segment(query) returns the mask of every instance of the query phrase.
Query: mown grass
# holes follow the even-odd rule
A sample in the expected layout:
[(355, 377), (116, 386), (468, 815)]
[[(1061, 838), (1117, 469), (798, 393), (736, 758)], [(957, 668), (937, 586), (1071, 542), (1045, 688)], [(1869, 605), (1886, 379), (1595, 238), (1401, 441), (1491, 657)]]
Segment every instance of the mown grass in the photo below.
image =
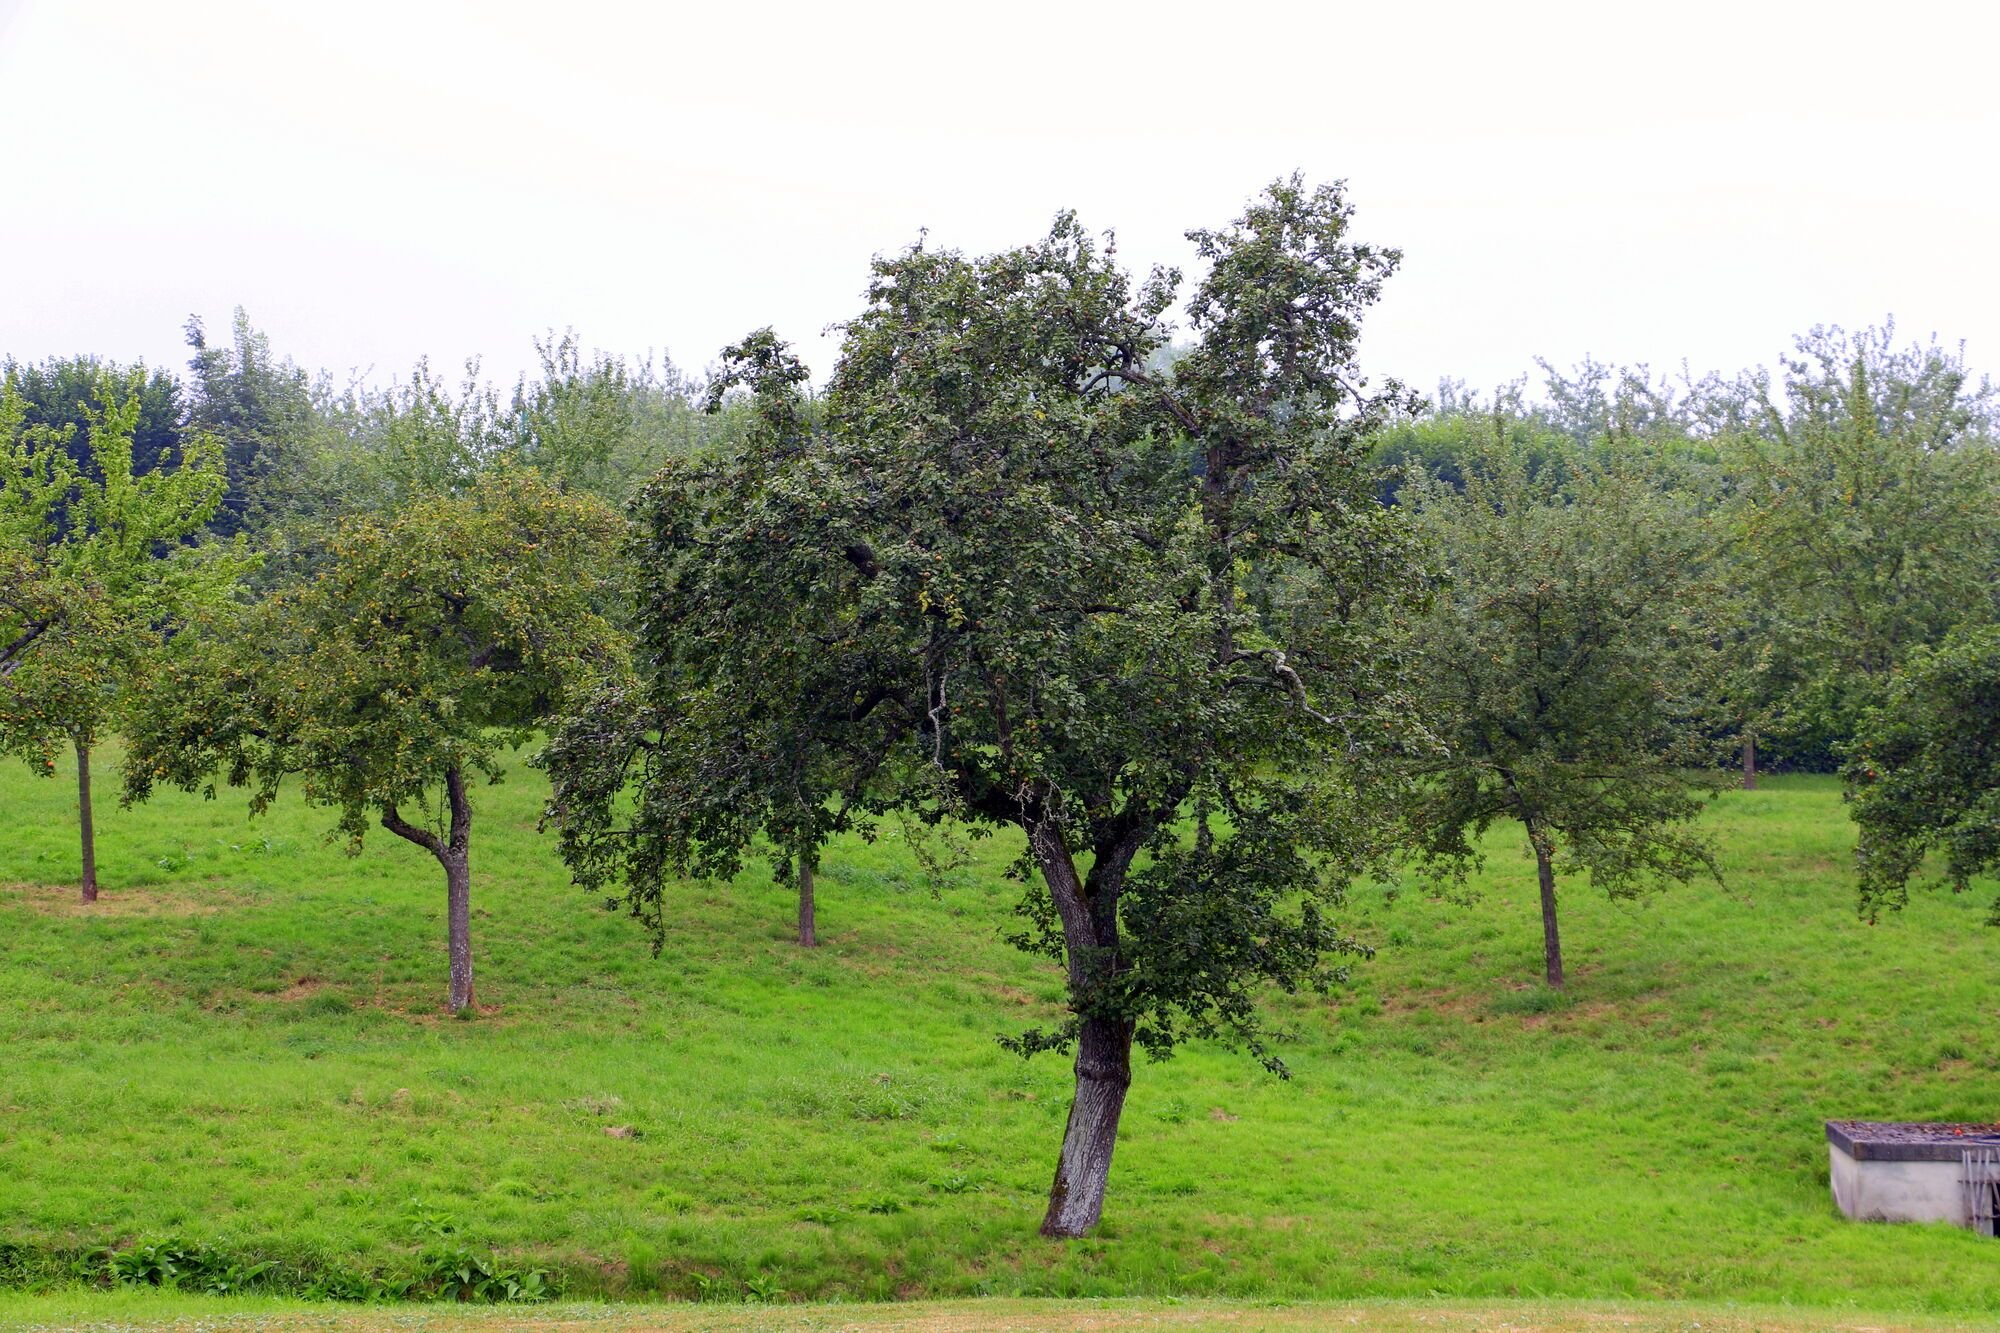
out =
[(2000, 1248), (1952, 1228), (1851, 1225), (1830, 1206), (1821, 1122), (1829, 1117), (2000, 1119), (2000, 1045), (1986, 900), (1930, 893), (1872, 929), (1854, 918), (1849, 829), (1831, 781), (1793, 777), (1721, 798), (1711, 817), (1729, 880), (1617, 906), (1570, 884), (1563, 900), (1572, 992), (1553, 1003), (1541, 990), (1531, 867), (1503, 835), (1471, 906), (1372, 887), (1355, 895), (1352, 924), (1382, 951), (1340, 996), (1282, 1001), (1288, 1084), (1228, 1051), (1201, 1047), (1137, 1073), (1100, 1235), (1060, 1247), (1034, 1237), (1068, 1099), (1062, 1061), (1020, 1062), (992, 1038), (1052, 1017), (1058, 974), (1002, 943), (1019, 889), (998, 876), (1015, 847), (996, 837), (937, 895), (896, 837), (833, 848), (820, 875), (822, 950), (791, 944), (789, 898), (761, 872), (683, 890), (659, 959), (633, 924), (573, 891), (534, 822), (543, 788), (525, 767), (480, 794), (473, 848), (479, 1013), (464, 1021), (443, 1014), (442, 877), (422, 853), (377, 834), (357, 860), (321, 840), (326, 818), (291, 801), (251, 824), (241, 802), (165, 795), (131, 812), (100, 806), (102, 905), (72, 908), (74, 787), (6, 763), (0, 782), (0, 1243), (18, 1256), (168, 1235), (306, 1265), (394, 1269), (414, 1247), (401, 1218), (411, 1199), (459, 1218), (469, 1243), (562, 1268), (574, 1294), (853, 1299), (1002, 1295), (1278, 1298), (1672, 1298), (1958, 1313), (2000, 1312)]
[(338, 1309), (255, 1297), (224, 1301), (171, 1293), (126, 1291), (0, 1296), (0, 1329), (38, 1332), (100, 1329), (104, 1333), (465, 1333), (477, 1330), (530, 1330), (534, 1333), (764, 1333), (776, 1330), (894, 1330), (898, 1333), (1111, 1333), (1115, 1330), (1227, 1330), (1232, 1333), (1349, 1329), (1378, 1333), (1889, 1333), (1938, 1333), (1987, 1327), (1957, 1319), (1775, 1307), (1676, 1303), (1369, 1301), (1343, 1302), (989, 1299), (970, 1301), (800, 1305), (695, 1305), (571, 1304), (527, 1310), (388, 1306)]

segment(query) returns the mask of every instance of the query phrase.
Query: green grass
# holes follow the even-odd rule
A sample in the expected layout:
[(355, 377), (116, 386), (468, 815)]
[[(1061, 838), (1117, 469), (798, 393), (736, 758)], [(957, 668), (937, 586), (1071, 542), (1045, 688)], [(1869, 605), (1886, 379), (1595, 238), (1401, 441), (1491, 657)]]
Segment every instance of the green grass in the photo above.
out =
[(1069, 1333), (1140, 1329), (1225, 1330), (1235, 1333), (1343, 1328), (1378, 1333), (1801, 1333), (1912, 1333), (1975, 1329), (1986, 1325), (1934, 1317), (1812, 1310), (1795, 1307), (1674, 1303), (1442, 1301), (1250, 1302), (1115, 1299), (1066, 1301), (1007, 1299), (879, 1304), (745, 1305), (570, 1304), (532, 1309), (386, 1306), (338, 1308), (254, 1297), (226, 1300), (130, 1289), (111, 1292), (66, 1292), (36, 1296), (0, 1295), (0, 1329), (132, 1332), (142, 1329), (194, 1333), (462, 1333), (486, 1329), (573, 1330), (578, 1333), (764, 1333), (774, 1330), (857, 1330), (886, 1327), (900, 1333)]
[(1532, 866), (1501, 836), (1473, 906), (1371, 889), (1356, 895), (1351, 922), (1383, 951), (1340, 996), (1282, 1002), (1290, 1084), (1221, 1049), (1138, 1069), (1100, 1235), (1060, 1247), (1034, 1237), (1068, 1100), (1065, 1064), (1009, 1057), (992, 1038), (1051, 1017), (1058, 974), (1002, 943), (1019, 889), (997, 876), (1014, 845), (996, 838), (937, 896), (896, 839), (836, 846), (820, 874), (821, 951), (790, 944), (790, 901), (762, 872), (682, 892), (658, 960), (634, 924), (573, 891), (534, 822), (542, 788), (528, 769), (481, 793), (473, 843), (478, 1015), (444, 1016), (443, 881), (426, 856), (379, 833), (357, 860), (321, 840), (327, 818), (289, 801), (252, 825), (241, 802), (164, 795), (139, 810), (99, 807), (104, 904), (87, 912), (64, 905), (77, 871), (72, 786), (8, 763), (0, 782), (0, 1256), (170, 1236), (312, 1264), (395, 1268), (413, 1247), (401, 1217), (412, 1198), (460, 1218), (470, 1242), (566, 1270), (574, 1293), (629, 1298), (764, 1291), (776, 1300), (1001, 1295), (1363, 1299), (1686, 1299), (1950, 1313), (2000, 1312), (2000, 1248), (1952, 1228), (1851, 1225), (1830, 1206), (1821, 1120), (1837, 1116), (1990, 1120), (2000, 1116), (2000, 1048), (1985, 897), (1929, 893), (1873, 929), (1854, 919), (1849, 829), (1832, 782), (1798, 777), (1722, 798), (1712, 817), (1730, 881), (1613, 906), (1575, 882), (1564, 899), (1572, 994), (1553, 1004), (1541, 994)]

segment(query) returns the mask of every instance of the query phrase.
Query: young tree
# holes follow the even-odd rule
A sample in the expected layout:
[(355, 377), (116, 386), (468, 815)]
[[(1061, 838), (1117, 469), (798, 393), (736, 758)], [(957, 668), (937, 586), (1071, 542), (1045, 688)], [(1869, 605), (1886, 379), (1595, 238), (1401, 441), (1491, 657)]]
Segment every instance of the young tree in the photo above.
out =
[[(767, 838), (779, 881), (797, 887), (799, 945), (818, 946), (814, 880), (821, 846), (837, 831), (852, 826), (857, 803), (873, 809), (867, 786), (889, 740), (872, 709), (856, 709), (852, 695), (868, 688), (846, 656), (826, 651), (825, 599), (779, 564), (711, 563), (702, 557), (702, 532), (746, 533), (781, 529), (785, 466), (801, 464), (814, 442), (803, 368), (767, 330), (729, 351), (730, 368), (709, 387), (707, 406), (720, 413), (732, 388), (753, 383), (751, 447), (739, 455), (690, 455), (660, 474), (638, 503), (654, 527), (636, 552), (647, 613), (641, 621), (645, 660), (652, 665), (648, 699), (600, 698), (556, 734), (543, 759), (564, 787), (552, 811), (565, 851), (587, 881), (611, 848), (605, 841), (633, 760), (643, 762), (648, 834), (624, 850), (633, 883), (657, 887), (675, 866), (733, 878), (755, 836)], [(634, 900), (658, 929), (660, 898), (655, 892)], [(657, 745), (639, 738), (655, 730), (664, 736)]]
[(1663, 878), (1683, 881), (1715, 865), (1705, 842), (1688, 828), (1713, 782), (1701, 767), (1710, 756), (1704, 715), (1716, 663), (1712, 642), (1694, 618), (1708, 538), (1697, 518), (1633, 467), (1572, 452), (1558, 482), (1548, 466), (1534, 472), (1518, 454), (1491, 450), (1467, 471), (1461, 491), (1430, 477), (1414, 476), (1401, 492), (1423, 531), (1452, 564), (1447, 585), (1419, 629), (1422, 687), (1442, 748), (1412, 760), (1418, 782), (1408, 810), (1421, 860), (1430, 870), (1460, 875), (1479, 860), (1477, 840), (1497, 820), (1519, 821), (1528, 836), (1539, 880), (1547, 984), (1560, 988), (1566, 981), (1557, 914), (1557, 871), (1574, 866), (1612, 896), (1625, 896)]
[[(2000, 873), (2000, 629), (1981, 627), (1957, 632), (1936, 650), (1918, 650), (1906, 668), (1892, 677), (1882, 701), (1865, 715), (1845, 770), (1847, 794), (1859, 834), (1856, 852), (1862, 912), (1872, 923), (1883, 907), (1897, 910), (1906, 904), (1908, 885), (1932, 850), (1945, 853), (1945, 878), (1957, 892), (1967, 890), (1974, 875)], [(1990, 924), (2000, 924), (2000, 901), (1996, 901)]]
[(622, 668), (623, 642), (598, 609), (622, 523), (594, 499), (562, 495), (532, 473), (501, 469), (482, 478), (464, 496), (420, 498), (385, 518), (358, 518), (343, 526), (318, 574), (212, 625), (151, 682), (152, 706), (134, 720), (124, 789), (127, 801), (144, 799), (158, 781), (214, 795), (214, 778), (251, 790), (251, 813), (267, 809), (286, 778), (296, 776), (307, 803), (335, 808), (351, 851), (359, 851), (370, 821), (430, 852), (445, 872), (452, 1011), (473, 1004), (470, 890), (471, 777), (500, 781), (504, 753), (524, 742), (567, 690)]
[(129, 710), (130, 683), (192, 612), (226, 599), (255, 559), (240, 545), (187, 545), (215, 510), (225, 486), (216, 440), (196, 433), (184, 437), (177, 467), (166, 457), (144, 475), (133, 475), (133, 436), (142, 402), (108, 375), (97, 382), (98, 405), (84, 404), (88, 445), (79, 466), (70, 427), (24, 426), (25, 404), (10, 389), (0, 390), (0, 749), (16, 753), (47, 774), (59, 745), (73, 749), (78, 773), (82, 899), (95, 902), (98, 893), (91, 788), (91, 754), (101, 735)]
[(1324, 916), (1352, 870), (1378, 853), (1381, 828), (1364, 779), (1411, 714), (1382, 627), (1419, 585), (1405, 526), (1372, 497), (1364, 441), (1394, 393), (1367, 396), (1353, 362), (1359, 321), (1399, 256), (1349, 239), (1350, 209), (1337, 186), (1313, 190), (1281, 180), (1228, 229), (1189, 233), (1209, 270), (1186, 303), (1192, 346), (1166, 370), (1155, 365), (1180, 278), (1160, 270), (1135, 290), (1114, 257), (1065, 214), (1044, 242), (978, 260), (919, 247), (875, 263), (867, 308), (851, 322), (818, 429), (804, 419), (803, 368), (766, 332), (729, 353), (731, 373), (757, 390), (761, 423), (738, 456), (671, 464), (642, 495), (641, 687), (591, 700), (547, 753), (562, 849), (581, 883), (598, 889), (622, 877), (630, 907), (659, 930), (670, 873), (730, 868), (777, 810), (806, 845), (832, 816), (869, 820), (889, 811), (1023, 833), (1024, 944), (1065, 967), (1069, 1014), (1061, 1026), (1011, 1040), (1022, 1054), (1075, 1047), (1076, 1086), (1042, 1232), (1078, 1237), (1098, 1222), (1136, 1043), (1158, 1057), (1190, 1037), (1237, 1035), (1272, 1069), (1283, 1068), (1257, 1037), (1259, 990), (1325, 983), (1329, 957), (1357, 950)]
[(516, 384), (510, 407), (510, 454), (566, 489), (582, 489), (616, 502), (629, 497), (628, 479), (619, 475), (618, 464), (628, 453), (636, 429), (637, 383), (623, 360), (598, 353), (586, 363), (576, 334), (567, 331), (562, 337), (535, 340), (542, 376), (531, 382), (524, 374)]

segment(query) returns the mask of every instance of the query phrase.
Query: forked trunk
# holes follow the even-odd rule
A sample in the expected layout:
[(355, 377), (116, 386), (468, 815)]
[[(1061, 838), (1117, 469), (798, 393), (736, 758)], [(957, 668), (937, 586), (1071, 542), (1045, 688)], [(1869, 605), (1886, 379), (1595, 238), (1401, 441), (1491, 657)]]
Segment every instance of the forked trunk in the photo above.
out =
[(450, 812), (448, 835), (443, 839), (430, 829), (409, 824), (394, 805), (383, 806), (382, 823), (389, 831), (429, 851), (445, 870), (447, 886), (447, 919), (449, 963), (448, 1008), (455, 1013), (467, 1010), (473, 1005), (473, 964), (470, 928), (469, 834), (472, 815), (460, 769), (452, 765), (444, 774)]
[(1741, 753), (1742, 775), (1742, 789), (1748, 791), (1757, 789), (1758, 773), (1756, 744), (1754, 735), (1746, 734), (1743, 741)]
[(814, 869), (810, 860), (802, 855), (798, 862), (798, 942), (802, 947), (811, 948), (817, 946), (814, 890)]
[(1088, 881), (1081, 879), (1059, 824), (1051, 820), (1028, 824), (1030, 845), (1062, 923), (1071, 1005), (1080, 1016), (1074, 1095), (1041, 1234), (1052, 1239), (1086, 1236), (1100, 1220), (1123, 1105), (1131, 1079), (1132, 1022), (1121, 1017), (1090, 1013), (1088, 1001), (1123, 967), (1118, 930), (1118, 903), (1126, 872), (1149, 827), (1136, 821), (1115, 841), (1098, 846)]
[(98, 897), (91, 787), (90, 748), (80, 740), (75, 745), (78, 780), (81, 849), (81, 900), (86, 903), (95, 902)]
[(1041, 1235), (1052, 1238), (1073, 1238), (1087, 1235), (1100, 1220), (1122, 1109), (1131, 1080), (1130, 1054), (1133, 1030), (1129, 1024), (1092, 1017), (1081, 1025), (1075, 1071), (1075, 1091)]
[(1540, 897), (1544, 935), (1545, 969), (1547, 984), (1554, 988), (1562, 988), (1565, 982), (1557, 915), (1557, 903), (1555, 883), (1551, 861), (1551, 848), (1546, 834), (1539, 830), (1531, 830), (1531, 840), (1535, 852), (1540, 889)]
[(440, 858), (446, 872), (448, 895), (448, 933), (449, 967), (448, 1008), (455, 1013), (468, 1009), (473, 1005), (473, 962), (470, 935), (470, 892), (469, 859), (464, 850)]

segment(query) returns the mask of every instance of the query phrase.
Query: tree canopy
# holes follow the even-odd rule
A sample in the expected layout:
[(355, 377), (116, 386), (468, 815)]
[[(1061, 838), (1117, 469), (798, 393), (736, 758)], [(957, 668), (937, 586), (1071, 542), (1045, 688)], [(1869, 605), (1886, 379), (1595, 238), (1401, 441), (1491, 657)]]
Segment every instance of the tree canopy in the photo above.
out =
[(1426, 539), (1449, 558), (1450, 570), (1434, 606), (1419, 624), (1420, 697), (1439, 744), (1416, 753), (1408, 813), (1422, 864), (1455, 875), (1480, 858), (1477, 840), (1497, 819), (1521, 823), (1537, 863), (1543, 919), (1545, 977), (1552, 987), (1565, 984), (1557, 914), (1556, 873), (1573, 867), (1614, 897), (1714, 868), (1705, 843), (1689, 826), (1712, 785), (1713, 744), (1708, 727), (1719, 660), (1699, 613), (1712, 536), (1698, 517), (1630, 461), (1597, 459), (1572, 446), (1557, 469), (1497, 444), (1478, 456), (1458, 488), (1419, 473), (1401, 491)]
[[(1883, 908), (1900, 909), (1928, 854), (1942, 852), (1944, 878), (1957, 892), (1968, 889), (1973, 876), (2000, 871), (2000, 628), (1979, 627), (1960, 631), (1939, 648), (1918, 650), (1907, 667), (1891, 680), (1881, 701), (1866, 714), (1845, 770), (1846, 787), (1859, 833), (1856, 851), (1862, 913), (1872, 922)], [(1992, 922), (2000, 925), (2000, 901), (1996, 901)]]
[(213, 621), (183, 643), (148, 687), (154, 705), (133, 720), (126, 776), (126, 799), (143, 799), (158, 781), (214, 795), (216, 778), (250, 790), (253, 814), (267, 808), (288, 778), (297, 781), (305, 801), (337, 811), (337, 829), (358, 852), (371, 822), (427, 850), (447, 876), (452, 1010), (473, 1002), (469, 926), (470, 780), (500, 781), (508, 752), (522, 744), (568, 690), (623, 667), (623, 640), (599, 608), (606, 599), (607, 559), (621, 530), (617, 516), (594, 499), (563, 495), (532, 472), (503, 469), (484, 476), (465, 495), (422, 498), (383, 518), (363, 517), (344, 523), (316, 574)]
[(1718, 436), (1725, 459), (1729, 507), (1744, 554), (1738, 580), (1761, 624), (1770, 662), (1763, 675), (1768, 723), (1795, 750), (1830, 752), (1844, 744), (1889, 673), (1917, 647), (1938, 644), (1958, 624), (1991, 623), (2000, 612), (2000, 454), (1993, 432), (1994, 389), (1968, 375), (1962, 359), (1933, 344), (1898, 347), (1885, 327), (1853, 335), (1822, 328), (1800, 338), (1777, 379), (1759, 373), (1740, 380), (1724, 418), (1733, 422)]
[(82, 402), (87, 442), (77, 451), (73, 425), (26, 425), (26, 404), (8, 387), (0, 389), (0, 749), (18, 754), (47, 774), (60, 747), (73, 749), (78, 767), (82, 897), (90, 902), (97, 894), (90, 786), (90, 754), (103, 733), (130, 715), (131, 683), (189, 616), (226, 598), (256, 558), (240, 544), (190, 544), (220, 502), (225, 484), (216, 440), (196, 432), (183, 437), (179, 458), (161, 457), (144, 475), (134, 471), (133, 441), (144, 403), (126, 382), (107, 373), (95, 383), (96, 403)]
[[(1355, 335), (1398, 255), (1349, 238), (1350, 209), (1338, 188), (1278, 182), (1227, 229), (1189, 233), (1208, 269), (1186, 301), (1191, 347), (1164, 371), (1154, 365), (1180, 275), (1160, 270), (1136, 286), (1072, 215), (1060, 215), (1045, 241), (980, 259), (919, 247), (876, 262), (865, 309), (852, 321), (819, 418), (807, 408), (802, 367), (769, 333), (734, 348), (728, 373), (756, 390), (759, 424), (739, 456), (669, 465), (641, 497), (640, 691), (591, 700), (549, 749), (553, 816), (578, 879), (596, 889), (622, 878), (631, 908), (661, 929), (671, 871), (730, 871), (760, 830), (811, 844), (836, 821), (903, 815), (1017, 828), (1026, 838), (1023, 944), (1064, 964), (1071, 1016), (1059, 1029), (1012, 1039), (1023, 1053), (1076, 1046), (1078, 1086), (1044, 1231), (1080, 1235), (1097, 1223), (1134, 1042), (1162, 1056), (1188, 1035), (1237, 1034), (1275, 1068), (1257, 1033), (1256, 991), (1325, 982), (1327, 957), (1358, 950), (1323, 914), (1353, 869), (1382, 850), (1360, 777), (1401, 733), (1410, 711), (1383, 628), (1417, 591), (1406, 525), (1372, 497), (1364, 441), (1400, 392), (1367, 393), (1355, 367)], [(636, 811), (616, 798), (635, 780)]]

